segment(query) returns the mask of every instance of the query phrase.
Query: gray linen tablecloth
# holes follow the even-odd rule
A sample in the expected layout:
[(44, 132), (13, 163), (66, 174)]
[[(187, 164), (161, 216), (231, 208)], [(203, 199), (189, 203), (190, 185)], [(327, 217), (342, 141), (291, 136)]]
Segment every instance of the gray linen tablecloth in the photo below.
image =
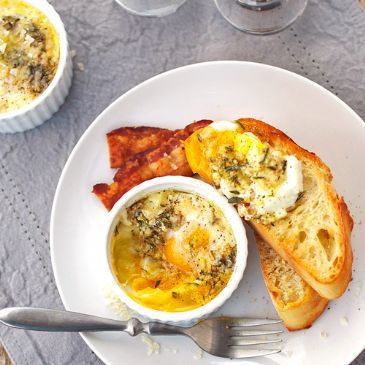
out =
[[(154, 75), (176, 67), (202, 61), (228, 59), (254, 61), (278, 66), (308, 77), (332, 91), (365, 118), (365, 12), (356, 0), (311, 0), (303, 16), (292, 27), (277, 35), (262, 37), (246, 35), (232, 28), (218, 13), (212, 0), (189, 0), (176, 14), (160, 19), (138, 17), (127, 14), (112, 0), (54, 0), (53, 4), (65, 23), (72, 49), (76, 49), (74, 81), (70, 94), (60, 111), (49, 121), (37, 129), (16, 135), (0, 135), (0, 307), (17, 305), (63, 308), (53, 277), (49, 249), (49, 221), (53, 197), (61, 171), (75, 143), (96, 116), (116, 98), (132, 87)], [(97, 364), (101, 363), (77, 334), (57, 334), (26, 332), (0, 326), (1, 339), (15, 364)], [(365, 351), (354, 363), (365, 364)]]

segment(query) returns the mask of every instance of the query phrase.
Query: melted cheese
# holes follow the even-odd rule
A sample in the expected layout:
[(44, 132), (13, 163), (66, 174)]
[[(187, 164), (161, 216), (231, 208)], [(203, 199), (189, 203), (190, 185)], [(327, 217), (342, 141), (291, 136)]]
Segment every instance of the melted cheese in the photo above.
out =
[(46, 89), (54, 77), (59, 60), (59, 38), (55, 29), (49, 20), (41, 11), (21, 0), (0, 0), (0, 113), (8, 112), (16, 110), (30, 103)]

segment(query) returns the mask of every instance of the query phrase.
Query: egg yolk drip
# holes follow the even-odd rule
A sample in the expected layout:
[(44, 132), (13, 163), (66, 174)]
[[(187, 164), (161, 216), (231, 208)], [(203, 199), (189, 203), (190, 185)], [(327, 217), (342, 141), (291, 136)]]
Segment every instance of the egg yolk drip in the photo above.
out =
[(213, 299), (227, 284), (232, 274), (236, 253), (236, 243), (230, 226), (220, 209), (212, 203), (195, 194), (171, 190), (167, 190), (162, 192), (154, 193), (134, 204), (122, 212), (111, 242), (111, 257), (112, 269), (120, 284), (129, 296), (142, 305), (154, 309), (172, 312), (178, 312), (190, 310), (201, 306)]
[(293, 155), (285, 155), (279, 151), (274, 149), (267, 143), (262, 141), (252, 133), (246, 132), (238, 122), (215, 122), (202, 129), (197, 131), (186, 140), (185, 145), (186, 154), (190, 167), (207, 181), (215, 184), (228, 199), (230, 203), (237, 204), (240, 215), (247, 220), (257, 220), (265, 224), (272, 223), (286, 216), (289, 208), (293, 207), (303, 194), (303, 179), (300, 161)]

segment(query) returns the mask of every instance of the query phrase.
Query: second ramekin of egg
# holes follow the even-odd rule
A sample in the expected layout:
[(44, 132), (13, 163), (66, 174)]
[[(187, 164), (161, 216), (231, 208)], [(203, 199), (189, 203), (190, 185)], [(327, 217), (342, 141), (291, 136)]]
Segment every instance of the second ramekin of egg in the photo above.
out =
[(115, 285), (117, 295), (130, 308), (145, 318), (170, 323), (190, 323), (198, 319), (205, 318), (224, 304), (237, 287), (244, 273), (247, 257), (247, 237), (242, 221), (234, 207), (227, 203), (227, 199), (209, 185), (197, 179), (178, 176), (167, 176), (146, 181), (127, 192), (114, 206), (107, 218), (104, 237), (105, 241), (104, 256), (108, 273)]
[(34, 128), (50, 118), (62, 105), (68, 93), (72, 79), (72, 62), (65, 29), (61, 19), (52, 6), (45, 0), (0, 0), (0, 133), (12, 133), (19, 132)]

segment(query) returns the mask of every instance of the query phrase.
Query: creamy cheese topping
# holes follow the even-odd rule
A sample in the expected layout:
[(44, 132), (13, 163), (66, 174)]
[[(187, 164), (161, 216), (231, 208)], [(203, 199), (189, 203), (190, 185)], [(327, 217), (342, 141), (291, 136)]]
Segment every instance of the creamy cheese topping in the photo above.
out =
[(59, 59), (59, 41), (57, 32), (46, 16), (40, 11), (34, 7), (20, 0), (0, 0), (0, 113), (8, 112), (16, 110), (30, 103), (46, 89), (54, 77), (57, 67)]

